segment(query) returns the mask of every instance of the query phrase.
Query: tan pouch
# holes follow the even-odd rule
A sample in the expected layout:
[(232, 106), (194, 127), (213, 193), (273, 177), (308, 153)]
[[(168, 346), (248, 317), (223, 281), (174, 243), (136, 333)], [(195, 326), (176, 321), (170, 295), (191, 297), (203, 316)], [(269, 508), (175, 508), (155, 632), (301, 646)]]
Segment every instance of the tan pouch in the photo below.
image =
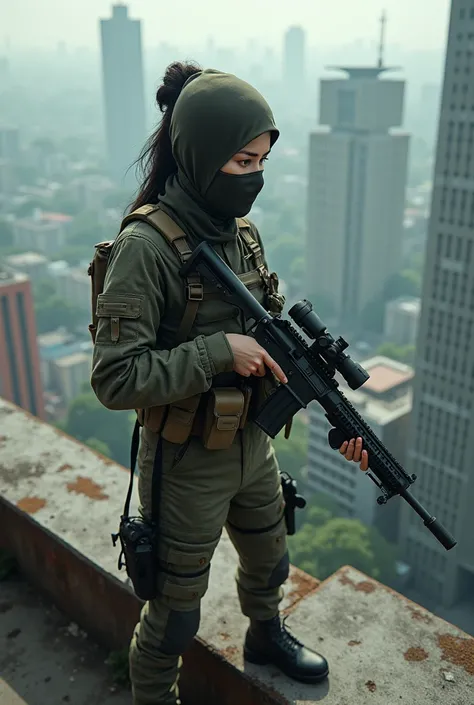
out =
[(179, 444), (186, 442), (191, 434), (193, 424), (202, 394), (198, 394), (186, 399), (180, 400), (169, 405), (169, 411), (161, 434), (164, 439), (172, 443)]
[(229, 387), (225, 388), (214, 388), (209, 391), (208, 396), (208, 401), (205, 413), (204, 425), (202, 438), (204, 447), (208, 449), (226, 449), (231, 445), (239, 428), (242, 415), (244, 410), (245, 400), (243, 392), (234, 387)]

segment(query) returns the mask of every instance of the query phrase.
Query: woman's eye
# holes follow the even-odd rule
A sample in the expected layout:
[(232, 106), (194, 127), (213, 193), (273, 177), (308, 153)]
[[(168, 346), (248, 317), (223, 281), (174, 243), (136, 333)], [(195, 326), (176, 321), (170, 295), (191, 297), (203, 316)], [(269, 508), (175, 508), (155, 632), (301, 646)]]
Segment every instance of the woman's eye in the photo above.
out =
[(240, 160), (239, 163), (244, 168), (250, 165), (251, 161), (250, 159)]
[(262, 164), (267, 161), (268, 161), (268, 156), (263, 157), (260, 161), (260, 164)]

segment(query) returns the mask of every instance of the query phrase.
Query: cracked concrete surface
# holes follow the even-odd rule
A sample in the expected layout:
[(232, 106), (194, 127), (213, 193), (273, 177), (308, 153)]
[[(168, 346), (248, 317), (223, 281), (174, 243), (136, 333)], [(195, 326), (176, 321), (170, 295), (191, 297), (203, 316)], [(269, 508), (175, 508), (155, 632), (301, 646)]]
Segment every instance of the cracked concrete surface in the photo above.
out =
[[(84, 633), (46, 599), (41, 596), (22, 578), (16, 575), (0, 583), (0, 704), (5, 705), (19, 705), (24, 701), (29, 705), (131, 705), (131, 697), (128, 688), (114, 684), (114, 669), (105, 663), (108, 653), (90, 640)], [(16, 692), (21, 700), (14, 699), (11, 691)]]

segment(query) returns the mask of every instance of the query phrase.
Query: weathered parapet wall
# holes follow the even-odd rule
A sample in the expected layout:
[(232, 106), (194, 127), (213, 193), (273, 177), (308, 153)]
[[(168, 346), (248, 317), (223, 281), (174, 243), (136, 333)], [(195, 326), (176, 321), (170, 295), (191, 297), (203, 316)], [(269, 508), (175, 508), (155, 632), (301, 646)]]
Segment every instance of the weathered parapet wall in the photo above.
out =
[[(200, 634), (184, 659), (183, 694), (211, 705), (301, 705), (325, 699), (326, 705), (354, 705), (371, 702), (387, 705), (404, 702), (421, 704), (441, 701), (445, 705), (474, 705), (474, 639), (352, 568), (344, 567), (322, 584), (293, 567), (287, 587), (284, 605), (289, 625), (302, 639), (325, 654), (330, 663), (330, 680), (319, 686), (304, 686), (290, 682), (275, 669), (244, 665), (241, 646), (247, 622), (240, 613), (234, 582), (236, 556), (228, 538), (224, 536), (213, 560), (210, 587), (204, 599)], [(7, 402), (0, 399), (0, 543), (14, 554), (31, 582), (49, 594), (57, 605), (84, 629), (112, 650), (127, 646), (141, 606), (127, 584), (125, 573), (117, 570), (118, 549), (112, 547), (110, 536), (116, 529), (128, 481), (127, 471)]]

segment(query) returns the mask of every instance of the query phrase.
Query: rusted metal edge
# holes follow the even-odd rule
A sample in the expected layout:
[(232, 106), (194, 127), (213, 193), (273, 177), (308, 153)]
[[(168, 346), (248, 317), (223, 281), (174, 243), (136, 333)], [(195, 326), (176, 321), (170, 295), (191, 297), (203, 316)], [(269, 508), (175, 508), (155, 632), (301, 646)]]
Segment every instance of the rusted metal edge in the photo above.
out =
[[(111, 650), (127, 649), (143, 604), (128, 586), (106, 571), (3, 497), (0, 497), (0, 547), (14, 556), (21, 570), (30, 582), (53, 601), (55, 605), (99, 643)], [(261, 682), (235, 667), (221, 654), (197, 636), (189, 652), (184, 655), (181, 688), (184, 696), (188, 695), (191, 702), (200, 699), (210, 705), (289, 705), (287, 699)]]

